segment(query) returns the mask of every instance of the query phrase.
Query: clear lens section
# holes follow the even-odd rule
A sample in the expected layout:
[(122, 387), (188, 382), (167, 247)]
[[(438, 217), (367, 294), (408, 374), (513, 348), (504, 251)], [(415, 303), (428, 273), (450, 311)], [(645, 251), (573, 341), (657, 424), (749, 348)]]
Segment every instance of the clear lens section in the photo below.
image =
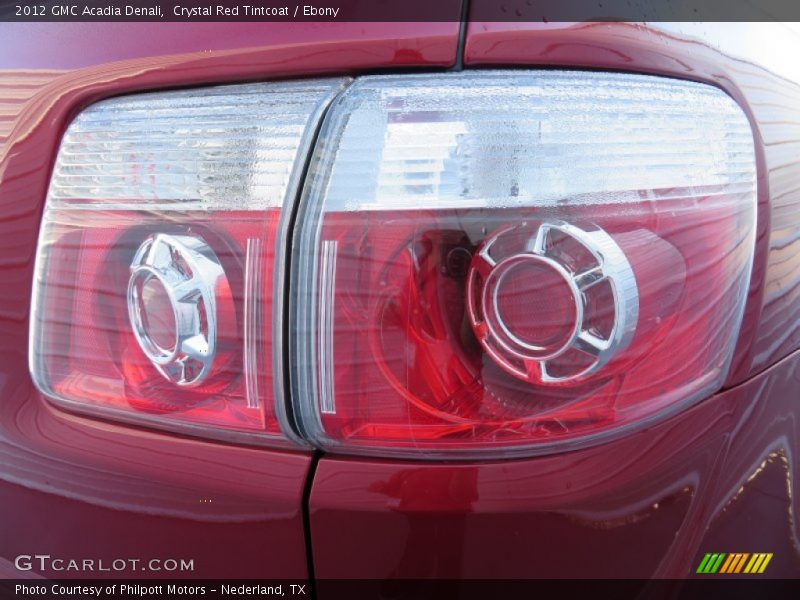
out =
[(31, 367), (35, 382), (46, 395), (71, 407), (167, 428), (177, 428), (211, 436), (259, 434), (254, 439), (280, 439), (284, 409), (279, 377), (273, 378), (273, 353), (281, 354), (273, 334), (273, 314), (280, 314), (280, 294), (273, 289), (281, 286), (283, 205), (292, 206), (314, 132), (325, 107), (348, 81), (339, 79), (288, 83), (270, 83), (130, 96), (101, 102), (80, 113), (66, 132), (57, 158), (44, 215), (37, 260), (32, 318)]
[(340, 451), (417, 456), (474, 456), (526, 454), (589, 443), (672, 412), (718, 389), (725, 377), (740, 323), (753, 255), (756, 190), (753, 140), (748, 121), (735, 103), (720, 90), (700, 84), (646, 76), (608, 73), (507, 71), (439, 75), (379, 76), (360, 79), (335, 101), (323, 127), (303, 199), (293, 255), (295, 388), (301, 429), (321, 446)]

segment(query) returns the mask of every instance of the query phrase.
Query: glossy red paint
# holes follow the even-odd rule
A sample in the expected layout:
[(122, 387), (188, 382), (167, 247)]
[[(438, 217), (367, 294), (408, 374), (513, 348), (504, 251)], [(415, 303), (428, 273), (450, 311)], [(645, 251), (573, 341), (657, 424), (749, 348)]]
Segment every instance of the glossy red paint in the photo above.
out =
[[(345, 458), (322, 458), (316, 472), (310, 503), (315, 572), (319, 578), (403, 577), (488, 578), (618, 578), (685, 577), (697, 566), (697, 554), (729, 548), (767, 548), (782, 560), (770, 566), (769, 576), (798, 576), (800, 561), (792, 545), (799, 540), (795, 516), (800, 506), (787, 492), (787, 478), (797, 478), (797, 468), (790, 458), (797, 454), (796, 392), (800, 374), (800, 353), (795, 353), (777, 366), (741, 386), (721, 394), (643, 432), (588, 450), (530, 460), (468, 464), (427, 464), (371, 461)], [(763, 522), (754, 515), (768, 515)]]
[[(183, 54), (193, 54), (199, 59), (238, 58), (227, 66), (228, 76), (211, 66), (215, 80), (275, 76), (284, 68), (288, 74), (306, 76), (325, 68), (343, 71), (404, 66), (450, 66), (455, 61), (459, 24), (454, 22), (422, 23), (298, 23), (291, 24), (268, 22), (200, 23), (164, 23), (76, 22), (72, 23), (19, 23), (2, 25), (3, 47), (12, 50), (0, 54), (0, 68), (27, 69), (69, 70), (140, 58), (151, 58), (150, 66), (157, 67), (163, 60)], [(259, 67), (251, 65), (261, 57)]]
[[(171, 576), (306, 578), (307, 558), (302, 518), (302, 495), (312, 457), (310, 451), (271, 451), (201, 441), (70, 415), (49, 405), (33, 388), (27, 368), (28, 316), (33, 262), (40, 218), (53, 159), (62, 132), (77, 110), (100, 98), (138, 90), (413, 66), (449, 66), (455, 59), (458, 24), (311, 24), (288, 27), (282, 24), (49, 24), (4, 25), (0, 42), (0, 200), (0, 399), (0, 506), (0, 567), (20, 553), (113, 559), (121, 557), (194, 559), (194, 571)], [(3, 568), (5, 577), (16, 573)]]

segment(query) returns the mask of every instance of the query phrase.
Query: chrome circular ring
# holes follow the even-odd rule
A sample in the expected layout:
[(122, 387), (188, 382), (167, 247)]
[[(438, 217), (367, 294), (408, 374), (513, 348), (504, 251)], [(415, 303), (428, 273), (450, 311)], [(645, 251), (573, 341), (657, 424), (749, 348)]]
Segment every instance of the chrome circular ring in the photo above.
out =
[[(224, 271), (218, 258), (207, 244), (199, 237), (180, 235), (156, 234), (146, 239), (139, 247), (131, 263), (127, 294), (128, 314), (133, 333), (141, 349), (160, 374), (178, 386), (192, 386), (200, 384), (212, 372), (216, 351), (218, 330), (217, 313), (217, 291), (222, 283), (227, 284)], [(142, 291), (145, 285), (154, 280), (162, 286), (170, 303), (174, 319), (174, 343), (168, 348), (157, 342), (149, 330)]]
[[(504, 259), (496, 265), (483, 285), (482, 305), (489, 315), (485, 322), (498, 343), (508, 351), (523, 359), (547, 360), (563, 353), (579, 333), (583, 318), (583, 305), (580, 298), (580, 292), (569, 272), (559, 262), (547, 257), (523, 252)], [(509, 273), (517, 266), (526, 263), (542, 265), (556, 272), (568, 287), (574, 306), (572, 325), (567, 341), (556, 348), (526, 342), (509, 327), (502, 314), (499, 304), (499, 293)]]
[[(535, 384), (562, 385), (582, 379), (598, 371), (629, 344), (635, 332), (639, 313), (639, 294), (633, 270), (624, 252), (608, 233), (596, 226), (581, 227), (558, 220), (547, 220), (537, 223), (525, 223), (500, 229), (486, 239), (474, 255), (466, 280), (467, 313), (474, 333), (483, 348), (499, 366), (516, 377)], [(565, 323), (565, 333), (557, 346), (546, 347), (527, 342), (505, 323), (498, 305), (498, 293), (507, 274), (518, 264), (535, 264), (551, 269), (567, 283), (574, 305), (571, 323)], [(613, 323), (610, 330), (601, 334), (592, 327), (588, 299), (592, 288), (605, 281), (611, 292)], [(552, 251), (555, 233), (583, 247), (583, 260), (570, 260)], [(554, 376), (551, 365), (569, 352), (577, 352), (586, 357), (581, 366), (566, 373), (563, 368)], [(504, 244), (496, 244), (502, 237)]]

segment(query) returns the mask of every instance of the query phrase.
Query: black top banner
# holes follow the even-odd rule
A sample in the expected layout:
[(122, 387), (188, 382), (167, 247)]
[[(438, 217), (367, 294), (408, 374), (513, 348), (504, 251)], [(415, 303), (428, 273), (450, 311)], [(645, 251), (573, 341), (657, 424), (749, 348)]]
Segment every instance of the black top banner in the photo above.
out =
[(460, 21), (467, 17), (474, 21), (564, 22), (585, 21), (670, 21), (674, 22), (701, 21), (741, 22), (758, 21), (800, 21), (800, 2), (795, 0), (295, 0), (84, 0), (76, 2), (68, 0), (0, 0), (0, 21), (50, 22), (69, 21), (83, 22), (122, 21), (157, 22), (236, 22), (259, 21), (291, 22)]

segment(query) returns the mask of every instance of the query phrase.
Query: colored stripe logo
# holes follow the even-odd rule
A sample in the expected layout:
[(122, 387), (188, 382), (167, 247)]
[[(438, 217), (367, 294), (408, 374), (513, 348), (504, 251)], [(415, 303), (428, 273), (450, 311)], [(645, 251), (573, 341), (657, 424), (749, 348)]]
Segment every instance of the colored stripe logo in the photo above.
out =
[(763, 574), (767, 566), (773, 557), (773, 553), (706, 553), (696, 571), (699, 574)]

